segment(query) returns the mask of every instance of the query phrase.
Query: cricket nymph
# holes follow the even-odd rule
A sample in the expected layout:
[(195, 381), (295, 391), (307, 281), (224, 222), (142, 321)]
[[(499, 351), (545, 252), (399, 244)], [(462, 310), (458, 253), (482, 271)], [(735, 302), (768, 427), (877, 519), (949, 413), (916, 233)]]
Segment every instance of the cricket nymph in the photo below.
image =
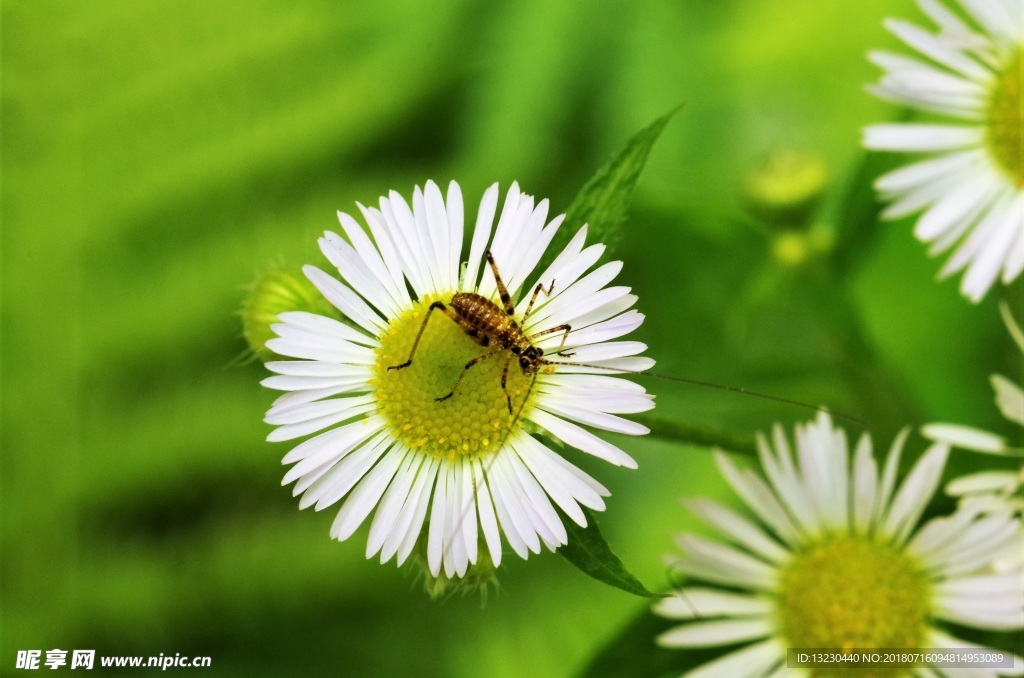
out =
[(554, 281), (545, 289), (542, 283), (537, 284), (520, 322), (515, 319), (515, 309), (508, 291), (501, 278), (493, 255), (488, 250), (485, 255), (494, 275), (502, 306), (475, 292), (456, 292), (448, 304), (436, 300), (430, 306), (411, 349), (409, 357), (404, 363), (387, 367), (388, 371), (402, 369), (411, 365), (424, 331), (434, 310), (439, 310), (458, 324), (465, 334), (484, 347), (492, 349), (466, 363), (450, 392), (434, 399), (441, 402), (452, 397), (468, 371), (475, 365), (500, 353), (505, 353), (505, 364), (502, 372), (501, 385), (506, 397), (509, 413), (513, 413), (512, 400), (507, 389), (509, 364), (514, 358), (523, 374), (534, 379), (541, 366), (553, 364), (543, 358), (545, 352), (531, 342), (535, 339), (552, 334), (563, 333), (561, 344), (556, 354), (563, 357), (571, 357), (572, 353), (564, 353), (562, 349), (572, 326), (565, 324), (531, 335), (525, 334), (520, 324), (528, 318), (540, 293), (551, 295), (554, 288)]
[(509, 351), (515, 356), (519, 356), (519, 365), (525, 375), (533, 374), (539, 367), (538, 359), (543, 355), (542, 351), (531, 344), (529, 337), (524, 333), (516, 321), (493, 302), (478, 294), (464, 292), (455, 294), (451, 301), (451, 307), (457, 315), (465, 321), (465, 332), (483, 346), (489, 346), (492, 341), (503, 349)]

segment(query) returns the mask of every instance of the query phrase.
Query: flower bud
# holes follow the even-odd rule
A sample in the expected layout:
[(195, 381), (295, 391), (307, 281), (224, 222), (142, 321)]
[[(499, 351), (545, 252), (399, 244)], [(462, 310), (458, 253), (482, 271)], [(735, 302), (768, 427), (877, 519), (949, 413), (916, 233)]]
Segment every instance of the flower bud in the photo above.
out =
[(243, 335), (251, 351), (264, 363), (276, 355), (264, 346), (268, 340), (276, 336), (270, 327), (277, 322), (279, 313), (290, 311), (303, 311), (340, 319), (340, 314), (296, 268), (285, 266), (274, 266), (254, 281), (250, 287), (248, 296), (241, 311)]

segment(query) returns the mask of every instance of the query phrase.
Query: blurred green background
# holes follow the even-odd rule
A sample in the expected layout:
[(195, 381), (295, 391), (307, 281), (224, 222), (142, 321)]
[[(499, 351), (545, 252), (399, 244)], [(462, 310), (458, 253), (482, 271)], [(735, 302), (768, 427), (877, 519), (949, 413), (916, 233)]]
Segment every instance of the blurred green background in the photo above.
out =
[[(645, 602), (586, 579), (556, 555), (505, 560), (499, 593), (483, 607), (474, 595), (431, 602), (408, 572), (364, 560), (365, 528), (345, 544), (327, 539), (334, 511), (303, 513), (280, 482), (285, 444), (268, 444), (262, 417), (274, 395), (260, 387), (261, 365), (229, 366), (244, 349), (237, 314), (248, 283), (271, 263), (324, 263), (314, 238), (336, 224), (334, 212), (431, 179), (461, 181), (470, 215), (486, 185), (515, 181), (562, 212), (585, 181), (631, 134), (682, 101), (686, 102), (652, 152), (617, 251), (648, 322), (637, 332), (664, 373), (742, 386), (831, 407), (872, 421), (877, 447), (885, 449), (898, 428), (941, 418), (1013, 435), (992, 404), (988, 373), (1019, 374), (1020, 362), (998, 320), (995, 291), (978, 307), (965, 302), (913, 239), (909, 222), (875, 225), (866, 182), (891, 160), (865, 157), (857, 146), (863, 125), (903, 115), (862, 91), (878, 75), (863, 56), (868, 49), (896, 46), (880, 25), (885, 16), (919, 17), (911, 1), (701, 0), (327, 2), (64, 2), (4, 0), (2, 20), (2, 592), (0, 672), (13, 673), (17, 649), (94, 649), (106, 655), (208, 655), (215, 675), (577, 675), (646, 608)], [(651, 589), (668, 586), (661, 555), (673, 551), (672, 534), (695, 526), (676, 501), (680, 495), (712, 494), (733, 502), (703, 449), (653, 439), (617, 441), (641, 463), (633, 472), (571, 457), (613, 490), (601, 527), (615, 550)], [(836, 251), (805, 267), (783, 267), (772, 257), (771, 232), (746, 215), (738, 198), (745, 175), (780, 147), (821, 154), (832, 172), (818, 225), (838, 228)], [(647, 383), (658, 396), (658, 415), (747, 439), (779, 420), (789, 427), (814, 415), (792, 407), (673, 384)], [(956, 471), (995, 462), (957, 454)], [(653, 672), (637, 649), (635, 675)]]

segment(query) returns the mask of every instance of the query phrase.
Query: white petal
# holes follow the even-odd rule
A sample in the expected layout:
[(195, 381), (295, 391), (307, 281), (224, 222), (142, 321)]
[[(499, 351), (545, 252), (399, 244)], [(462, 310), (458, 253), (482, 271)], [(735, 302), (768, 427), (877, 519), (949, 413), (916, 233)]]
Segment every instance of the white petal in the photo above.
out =
[(773, 638), (743, 648), (707, 663), (685, 674), (687, 678), (760, 678), (769, 674), (781, 662), (785, 662), (785, 651), (780, 645), (778, 640)]
[(893, 442), (887, 456), (877, 496), (877, 502), (875, 507), (873, 523), (880, 524), (889, 513), (889, 504), (896, 482), (896, 477), (903, 446), (910, 432), (909, 428), (903, 428)]
[[(979, 248), (962, 281), (961, 289), (970, 299), (977, 301), (981, 299), (999, 276), (1008, 255), (1010, 246), (1023, 225), (1021, 216), (1024, 212), (1024, 200), (1007, 199), (1003, 204), (1002, 212), (991, 217), (996, 223), (992, 233)], [(979, 229), (984, 225), (979, 223)]]
[(915, 226), (915, 236), (924, 242), (937, 241), (935, 246), (930, 249), (930, 254), (934, 255), (949, 248), (965, 232), (975, 224), (982, 211), (995, 199), (998, 186), (985, 171), (963, 181), (936, 201), (932, 207), (925, 212)]
[[(990, 650), (990, 648), (955, 637), (933, 628), (929, 630), (925, 643), (930, 647), (957, 650), (961, 649)], [(1013, 668), (1000, 669), (989, 675), (1017, 676), (1024, 674), (1024, 659), (1013, 654)]]
[(302, 268), (306, 276), (329, 302), (337, 308), (348, 318), (355, 322), (372, 335), (377, 336), (384, 330), (385, 324), (377, 314), (357, 294), (337, 280), (314, 266), (307, 265)]
[(587, 364), (553, 363), (558, 374), (597, 374), (601, 375), (616, 374), (642, 374), (655, 365), (655, 360), (645, 357), (627, 357)]
[(889, 198), (932, 183), (941, 178), (964, 169), (976, 166), (983, 161), (984, 155), (977, 151), (968, 151), (945, 154), (914, 163), (888, 173), (876, 180), (875, 188)]
[(472, 239), (469, 257), (461, 288), (467, 291), (472, 291), (477, 289), (480, 273), (480, 268), (483, 263), (484, 253), (488, 244), (495, 214), (498, 196), (498, 184), (494, 183), (486, 190), (481, 201)]
[(686, 572), (686, 562), (690, 561), (714, 569), (721, 578), (732, 578), (737, 585), (748, 586), (757, 590), (770, 591), (775, 586), (776, 572), (775, 568), (761, 560), (730, 546), (692, 534), (682, 534), (676, 540), (685, 554), (684, 558), (677, 563), (678, 568)]
[(542, 457), (544, 453), (532, 449), (534, 444), (541, 445), (530, 436), (522, 436), (511, 445), (526, 466), (546, 493), (564, 513), (580, 526), (586, 527), (587, 523), (584, 514), (572, 496), (571, 492), (559, 481), (560, 476), (549, 472), (542, 462), (538, 462), (538, 457)]
[(437, 577), (441, 570), (444, 544), (448, 541), (448, 536), (445, 532), (446, 518), (448, 467), (447, 463), (442, 462), (439, 467), (437, 475), (431, 509), (431, 513), (428, 531), (427, 552), (428, 568), (432, 576)]
[(507, 473), (512, 477), (513, 473), (518, 486), (524, 491), (526, 500), (559, 544), (566, 544), (568, 540), (566, 530), (552, 505), (548, 495), (527, 468), (517, 454), (508, 454), (500, 456), (499, 463), (505, 464)]
[(854, 493), (853, 497), (854, 525), (856, 531), (861, 534), (867, 533), (872, 526), (878, 481), (877, 465), (872, 452), (872, 442), (869, 435), (863, 434), (859, 442), (855, 453), (854, 472)]
[(528, 519), (511, 494), (511, 489), (503, 474), (495, 468), (496, 461), (490, 460), (490, 469), (485, 472), (500, 525), (514, 551), (524, 559), (528, 558), (528, 550), (538, 554), (540, 548), (540, 543), (537, 534), (531, 527)]
[(283, 425), (277, 428), (268, 435), (266, 439), (271, 442), (276, 442), (293, 439), (314, 433), (328, 427), (373, 411), (376, 407), (376, 403), (370, 403), (359, 406), (346, 408), (337, 412), (296, 423)]
[(387, 487), (399, 469), (406, 453), (400, 446), (394, 446), (362, 480), (345, 502), (332, 525), (332, 534), (338, 541), (343, 541), (352, 535), (378, 504)]
[(445, 539), (442, 546), (444, 572), (446, 577), (463, 576), (468, 566), (468, 552), (462, 536), (463, 518), (460, 514), (460, 505), (462, 501), (462, 495), (460, 483), (460, 475), (457, 470), (458, 459), (453, 463), (447, 464), (446, 474), (447, 478), (447, 493), (444, 511), (444, 529)]
[[(596, 323), (586, 327), (570, 332), (566, 341), (567, 348), (608, 341), (625, 335), (633, 331), (643, 323), (645, 316), (634, 309), (605, 321)], [(541, 342), (553, 347), (554, 342), (553, 337), (550, 342)]]
[(1015, 240), (1010, 245), (1004, 264), (1001, 280), (1004, 285), (1009, 285), (1019, 276), (1024, 268), (1024, 223), (1018, 228)]
[(893, 536), (897, 542), (903, 542), (910, 533), (938, 486), (949, 450), (948, 446), (941, 444), (935, 444), (925, 452), (909, 474), (894, 499), (882, 526), (883, 534)]
[(474, 476), (480, 525), (492, 562), (496, 568), (501, 562), (502, 550), (497, 520), (489, 488), (479, 461), (474, 461), (472, 464)]
[(998, 231), (1010, 209), (1009, 191), (1002, 187), (990, 200), (987, 212), (983, 214), (940, 272), (940, 277), (944, 278), (959, 271), (975, 259), (986, 244)]
[(432, 243), (437, 263), (437, 268), (443, 290), (453, 291), (457, 288), (458, 264), (450, 259), (451, 249), (451, 235), (447, 211), (444, 199), (439, 188), (435, 182), (427, 181), (423, 196), (426, 222), (428, 227), (427, 232)]
[(684, 500), (684, 505), (692, 512), (738, 545), (771, 562), (780, 563), (789, 557), (790, 553), (767, 535), (754, 523), (722, 505), (709, 499)]
[(653, 611), (660, 616), (676, 619), (703, 619), (720, 616), (731, 617), (766, 617), (772, 614), (775, 606), (773, 602), (767, 599), (744, 594), (733, 593), (713, 588), (688, 587), (678, 590), (670, 597), (662, 599), (654, 605)]
[(475, 564), (477, 561), (479, 540), (477, 522), (477, 501), (472, 468), (468, 461), (459, 461), (458, 472), (462, 475), (459, 479), (460, 492), (459, 513), (459, 523), (462, 529), (462, 540), (466, 550), (469, 562)]
[[(392, 441), (386, 433), (381, 433), (370, 442), (355, 450), (339, 461), (306, 490), (300, 503), (300, 509), (316, 503), (315, 510), (319, 511), (332, 505), (348, 494), (388, 449)], [(334, 528), (338, 525), (337, 520), (332, 528), (332, 537)]]
[(278, 319), (287, 324), (296, 326), (332, 337), (336, 337), (359, 344), (372, 347), (379, 347), (379, 341), (374, 337), (368, 336), (349, 326), (332, 318), (302, 311), (278, 313)]
[[(413, 190), (412, 211), (413, 236), (418, 244), (418, 251), (431, 282), (432, 290), (437, 291), (450, 289), (445, 283), (445, 273), (441, 269), (437, 248), (427, 215), (423, 190), (418, 185)], [(394, 195), (391, 202), (395, 202)]]
[(782, 539), (790, 544), (797, 543), (800, 539), (798, 531), (791, 518), (762, 479), (752, 472), (742, 472), (721, 452), (716, 450), (714, 456), (717, 466), (731, 487), (756, 514)]
[(314, 392), (307, 402), (332, 395), (355, 390), (366, 390), (368, 387), (364, 376), (338, 378), (334, 377), (298, 377), (286, 375), (279, 375), (264, 379), (260, 383), (267, 388), (292, 392), (276, 400), (274, 404), (275, 407), (285, 403), (296, 404), (296, 398), (282, 399), (295, 395), (304, 395), (296, 392), (305, 391)]
[(1007, 446), (1006, 439), (991, 433), (969, 427), (951, 424), (939, 423), (927, 424), (921, 428), (921, 435), (929, 439), (965, 449), (993, 453), (999, 453), (1005, 450)]
[(597, 261), (604, 249), (604, 245), (594, 245), (584, 250), (584, 246), (587, 233), (587, 226), (583, 225), (576, 233), (567, 245), (555, 258), (549, 267), (538, 277), (538, 281), (542, 283), (553, 284), (553, 296), (570, 286), (576, 280)]
[(409, 500), (411, 490), (420, 468), (425, 460), (424, 456), (408, 452), (403, 448), (400, 453), (405, 456), (402, 464), (380, 502), (371, 524), (367, 542), (366, 557), (370, 558), (382, 549), (384, 544), (398, 526), (398, 519), (402, 509)]
[(668, 647), (710, 647), (726, 645), (764, 638), (773, 632), (773, 624), (766, 619), (754, 620), (728, 620), (695, 622), (676, 627), (658, 636), (657, 644)]
[(528, 419), (544, 428), (554, 436), (584, 452), (598, 457), (615, 465), (630, 468), (638, 468), (635, 460), (617, 447), (580, 427), (562, 418), (549, 413), (539, 408), (530, 412)]
[(530, 317), (529, 327), (534, 331), (571, 321), (590, 308), (587, 302), (592, 302), (595, 294), (600, 291), (617, 276), (623, 265), (621, 261), (604, 264), (553, 297), (548, 303), (533, 311)]
[(381, 551), (382, 563), (388, 560), (397, 553), (396, 562), (399, 566), (407, 559), (419, 537), (436, 478), (439, 462), (431, 457), (420, 467), (414, 484), (391, 532), (386, 539)]
[[(557, 319), (573, 327), (573, 332), (584, 329), (609, 319), (632, 307), (638, 298), (634, 295), (629, 294), (630, 287), (617, 286), (603, 289), (581, 300)], [(552, 349), (554, 342), (547, 338), (539, 342), (547, 347)]]
[(992, 77), (989, 71), (972, 59), (945, 44), (934, 36), (914, 25), (898, 20), (889, 19), (883, 23), (886, 27), (910, 46), (927, 57), (975, 81), (986, 82)]
[[(609, 414), (580, 406), (575, 406), (559, 402), (551, 402), (549, 398), (537, 403), (537, 407), (557, 416), (600, 429), (630, 435), (644, 435), (650, 431), (647, 427), (615, 415)], [(536, 421), (536, 412), (530, 414), (530, 418)]]
[(382, 428), (381, 424), (363, 426), (363, 422), (356, 422), (347, 426), (333, 430), (309, 440), (294, 449), (285, 459), (284, 463), (301, 460), (284, 475), (282, 485), (286, 485), (329, 462), (336, 463), (361, 446)]
[(375, 246), (381, 257), (391, 281), (388, 286), (396, 300), (402, 307), (406, 307), (412, 302), (407, 288), (405, 272), (402, 267), (401, 261), (385, 221), (384, 215), (377, 209), (364, 207), (361, 203), (356, 203), (362, 214), (373, 236)]
[(987, 0), (962, 0), (963, 5), (989, 34), (1002, 38), (1010, 44), (1019, 43), (1021, 39), (1019, 32), (1021, 19), (1019, 15), (1022, 9), (1018, 6), (1015, 11), (1010, 11), (1002, 2)]
[(1020, 487), (1022, 482), (1021, 473), (1012, 471), (985, 471), (971, 474), (958, 478), (948, 484), (945, 491), (952, 496), (959, 496), (972, 493), (983, 492), (990, 492), (1008, 494), (1012, 493)]
[(295, 424), (332, 415), (339, 415), (346, 419), (352, 416), (351, 412), (362, 412), (365, 405), (375, 403), (377, 398), (373, 395), (361, 395), (307, 403), (283, 408), (270, 408), (264, 418), (265, 423), (276, 425)]
[(864, 144), (867, 148), (878, 150), (913, 152), (944, 151), (975, 147), (983, 143), (984, 135), (983, 129), (977, 127), (938, 125), (914, 123), (888, 123), (874, 125), (865, 129)]
[(387, 290), (384, 282), (373, 273), (352, 246), (334, 232), (326, 231), (324, 236), (319, 241), (320, 248), (326, 258), (333, 264), (344, 281), (383, 315), (387, 317), (394, 317), (401, 311)]

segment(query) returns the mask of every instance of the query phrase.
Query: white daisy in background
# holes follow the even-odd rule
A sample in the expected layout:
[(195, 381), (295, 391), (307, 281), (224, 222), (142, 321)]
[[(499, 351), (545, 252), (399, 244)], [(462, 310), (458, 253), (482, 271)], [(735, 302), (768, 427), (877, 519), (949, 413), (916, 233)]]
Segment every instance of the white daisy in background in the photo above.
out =
[[(787, 668), (787, 648), (937, 648), (972, 647), (971, 643), (951, 636), (937, 625), (942, 621), (985, 629), (1016, 629), (1024, 626), (1024, 578), (1018, 573), (995, 573), (990, 561), (1022, 538), (1021, 521), (1014, 516), (962, 510), (919, 526), (919, 520), (940, 480), (949, 447), (936, 443), (923, 454), (900, 485), (896, 480), (905, 433), (895, 439), (880, 475), (869, 436), (863, 435), (853, 453), (852, 468), (845, 434), (823, 413), (815, 422), (796, 428), (796, 459), (781, 427), (775, 427), (772, 444), (759, 435), (759, 457), (768, 481), (753, 470), (737, 468), (724, 454), (716, 453), (716, 460), (727, 481), (758, 518), (752, 519), (707, 498), (688, 501), (687, 507), (731, 543), (688, 533), (678, 539), (684, 554), (670, 562), (680, 573), (708, 584), (687, 586), (655, 606), (657, 614), (685, 621), (657, 638), (661, 646), (681, 648), (745, 645), (686, 674), (690, 676), (739, 678), (784, 675), (814, 675), (809, 669)], [(1016, 668), (976, 670), (971, 676), (1021, 675), (1024, 661), (1015, 657)], [(953, 670), (919, 668), (913, 676), (967, 675)]]
[[(550, 360), (558, 362), (560, 347), (576, 361), (613, 368), (647, 370), (654, 361), (637, 355), (647, 348), (639, 342), (613, 341), (637, 328), (645, 317), (631, 308), (637, 299), (626, 286), (608, 286), (623, 266), (617, 261), (593, 268), (606, 248), (599, 244), (585, 246), (586, 225), (538, 276), (535, 271), (564, 216), (548, 219), (548, 200), (537, 203), (513, 183), (494, 227), (499, 188), (493, 184), (483, 196), (469, 248), (468, 264), (462, 265), (464, 203), (458, 183), (451, 182), (445, 200), (437, 185), (429, 181), (423, 191), (416, 186), (411, 206), (394, 190), (375, 208), (358, 205), (370, 234), (348, 214), (338, 212), (345, 238), (328, 231), (318, 244), (341, 275), (342, 282), (313, 266), (303, 268), (307, 277), (349, 322), (303, 312), (283, 313), (266, 348), (298, 360), (266, 363), (276, 375), (262, 381), (269, 388), (287, 391), (268, 412), (264, 421), (277, 426), (267, 439), (282, 442), (321, 432), (292, 449), (282, 461), (293, 465), (284, 478), (302, 498), (299, 506), (323, 509), (343, 501), (330, 536), (345, 541), (372, 513), (366, 554), (402, 564), (420, 544), (432, 576), (462, 577), (480, 557), (498, 566), (502, 556), (501, 536), (520, 557), (567, 543), (567, 532), (555, 507), (581, 526), (587, 524), (581, 506), (603, 511), (608, 490), (528, 432), (538, 429), (576, 449), (620, 466), (637, 467), (633, 459), (583, 426), (639, 436), (649, 429), (616, 415), (652, 409), (654, 400), (642, 387), (594, 367), (545, 365), (535, 377), (525, 374), (508, 348), (484, 347), (441, 311), (423, 325), (433, 301), (449, 307), (456, 292), (477, 293), (501, 307), (494, 274), (484, 259), (489, 249), (512, 298), (518, 298), (514, 318)], [(413, 362), (403, 369), (393, 369), (405, 363), (423, 326)], [(543, 286), (527, 318), (526, 311), (537, 285)], [(452, 390), (461, 372), (465, 375), (449, 399), (437, 401)], [(484, 355), (491, 356), (465, 370), (467, 363)], [(508, 364), (506, 390), (501, 375)]]
[[(922, 427), (922, 435), (930, 439), (968, 450), (999, 455), (1020, 456), (1024, 454), (1024, 389), (1006, 377), (998, 374), (992, 374), (991, 379), (997, 406), (1006, 419), (1022, 427), (1015, 446), (999, 435), (971, 427), (945, 423), (933, 423)], [(1021, 493), (1021, 488), (1024, 483), (1024, 463), (1016, 470), (990, 470), (968, 475), (952, 481), (946, 488), (947, 493), (960, 498), (962, 504), (974, 506), (980, 510), (993, 511), (1003, 510), (1019, 514), (1024, 513), (1024, 497)], [(1024, 333), (1014, 320), (1008, 305), (1004, 302), (1000, 307), (1003, 319), (1013, 340), (1024, 355)], [(1024, 565), (1024, 545), (1020, 546), (1016, 560)]]
[(1017, 278), (1024, 266), (1024, 0), (959, 0), (974, 25), (970, 25), (937, 0), (917, 0), (921, 9), (939, 28), (935, 34), (908, 22), (892, 19), (884, 25), (924, 59), (886, 52), (873, 52), (868, 57), (886, 71), (872, 92), (884, 99), (961, 120), (963, 124), (899, 123), (872, 125), (865, 130), (864, 146), (877, 150), (926, 154), (930, 157), (881, 177), (876, 185), (883, 199), (892, 202), (882, 215), (894, 220), (923, 210), (914, 230), (919, 239), (930, 244), (931, 256), (956, 247), (940, 274), (944, 277), (966, 269), (960, 289), (970, 300), (979, 301), (1000, 275), (1005, 285)]

